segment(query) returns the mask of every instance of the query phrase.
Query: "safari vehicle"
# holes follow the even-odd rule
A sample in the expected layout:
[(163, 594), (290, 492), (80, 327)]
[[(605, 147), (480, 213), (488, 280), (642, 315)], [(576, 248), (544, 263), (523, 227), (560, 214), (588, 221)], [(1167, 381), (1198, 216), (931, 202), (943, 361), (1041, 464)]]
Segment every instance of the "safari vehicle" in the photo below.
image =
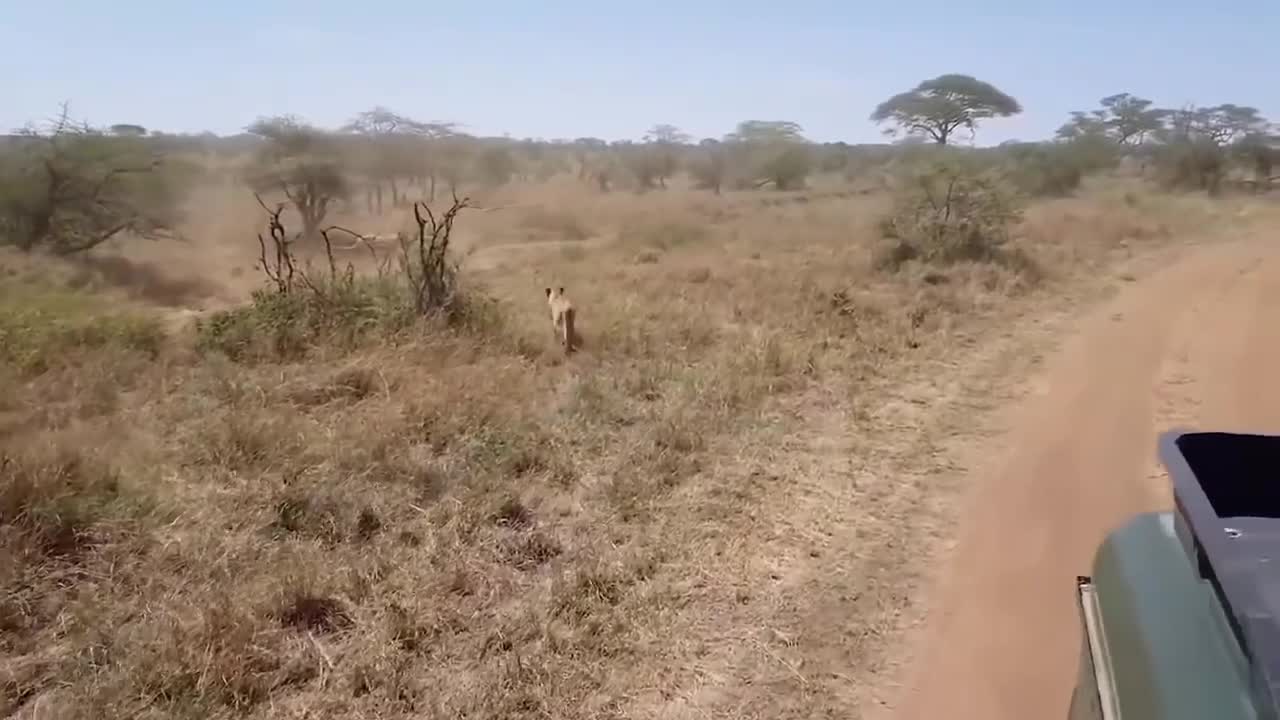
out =
[(1070, 702), (1069, 720), (1103, 719), (1144, 720), (1277, 720), (1280, 696), (1280, 436), (1210, 432), (1171, 432), (1160, 436), (1158, 453), (1172, 480), (1175, 501), (1173, 511), (1138, 515), (1108, 535), (1095, 555), (1091, 576), (1076, 579), (1083, 636), (1079, 678)]

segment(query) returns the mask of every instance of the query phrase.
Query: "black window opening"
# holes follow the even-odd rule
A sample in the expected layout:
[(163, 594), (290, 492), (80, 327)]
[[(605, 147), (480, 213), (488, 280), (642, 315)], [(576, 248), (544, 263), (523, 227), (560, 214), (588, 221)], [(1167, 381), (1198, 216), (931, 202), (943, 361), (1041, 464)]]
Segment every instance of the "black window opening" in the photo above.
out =
[(1178, 438), (1177, 444), (1216, 515), (1221, 518), (1246, 517), (1280, 519), (1280, 437), (1255, 435), (1215, 433), (1191, 433)]

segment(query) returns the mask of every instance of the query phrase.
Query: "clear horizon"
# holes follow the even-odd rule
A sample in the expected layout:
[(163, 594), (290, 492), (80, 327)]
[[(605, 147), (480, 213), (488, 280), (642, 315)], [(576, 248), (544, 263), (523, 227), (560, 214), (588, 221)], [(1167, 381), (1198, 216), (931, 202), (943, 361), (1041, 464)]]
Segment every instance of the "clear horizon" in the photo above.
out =
[(12, 5), (0, 33), (0, 63), (20, 69), (0, 111), (0, 133), (52, 116), (65, 100), (75, 117), (100, 126), (127, 122), (166, 132), (236, 134), (257, 117), (291, 113), (322, 127), (335, 127), (377, 104), (422, 121), (449, 121), (476, 135), (544, 138), (639, 139), (651, 125), (670, 122), (696, 138), (721, 137), (745, 119), (796, 121), (812, 141), (874, 143), (887, 140), (868, 116), (879, 102), (928, 78), (951, 71), (973, 75), (1016, 97), (1025, 109), (1019, 117), (986, 122), (975, 136), (978, 145), (1050, 137), (1072, 110), (1092, 110), (1104, 96), (1127, 91), (1165, 107), (1230, 103), (1257, 107), (1268, 119), (1280, 117), (1280, 91), (1270, 76), (1272, 39), (1280, 30), (1280, 4), (1249, 0), (1225, 14), (1191, 2), (1111, 4), (1086, 0), (1063, 7), (1026, 3), (1013, 10), (990, 0), (979, 0), (958, 17), (940, 0), (923, 0), (903, 7), (829, 2), (651, 3), (602, 11), (580, 0), (550, 4), (490, 3), (480, 7), (433, 7), (397, 0), (360, 7), (283, 0), (264, 10), (243, 0), (187, 8), (145, 0), (127, 5), (68, 2)]

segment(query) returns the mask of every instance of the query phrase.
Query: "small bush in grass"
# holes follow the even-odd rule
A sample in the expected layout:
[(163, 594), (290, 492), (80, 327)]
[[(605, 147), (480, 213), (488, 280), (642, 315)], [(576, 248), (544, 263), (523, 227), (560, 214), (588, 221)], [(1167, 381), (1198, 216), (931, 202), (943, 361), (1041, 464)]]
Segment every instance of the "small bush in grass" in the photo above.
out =
[(249, 305), (219, 312), (197, 322), (197, 348), (204, 352), (219, 352), (236, 361), (301, 359), (315, 346), (333, 346), (349, 350), (376, 335), (385, 337), (407, 327), (414, 316), (407, 297), (393, 282), (376, 279), (356, 279), (348, 285), (338, 285), (327, 293), (303, 292), (282, 293), (265, 290), (256, 291)]

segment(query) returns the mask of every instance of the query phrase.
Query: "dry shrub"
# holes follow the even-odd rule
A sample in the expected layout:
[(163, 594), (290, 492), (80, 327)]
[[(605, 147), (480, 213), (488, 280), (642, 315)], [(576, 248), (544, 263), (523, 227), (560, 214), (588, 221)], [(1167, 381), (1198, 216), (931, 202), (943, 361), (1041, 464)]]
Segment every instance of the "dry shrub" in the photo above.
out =
[(1015, 195), (1006, 188), (1002, 179), (992, 171), (978, 169), (969, 164), (943, 160), (928, 164), (909, 173), (895, 198), (894, 208), (882, 223), (882, 231), (889, 244), (882, 249), (876, 261), (878, 268), (895, 271), (912, 261), (935, 265), (946, 265), (961, 262), (980, 262), (1004, 265), (1018, 271), (1034, 272), (1034, 264), (1023, 252), (1011, 246), (1011, 232), (1021, 218), (1021, 207)]

